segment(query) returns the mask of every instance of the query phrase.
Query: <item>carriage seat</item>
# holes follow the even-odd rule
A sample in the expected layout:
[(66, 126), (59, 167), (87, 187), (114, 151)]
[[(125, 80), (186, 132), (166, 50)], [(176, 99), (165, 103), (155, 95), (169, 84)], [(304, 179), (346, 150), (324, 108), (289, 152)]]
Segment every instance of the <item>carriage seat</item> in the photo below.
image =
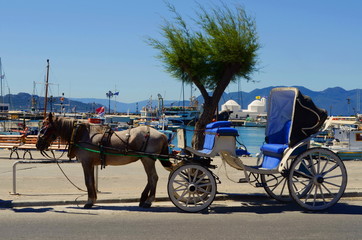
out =
[(236, 149), (235, 151), (236, 143), (235, 139), (238, 135), (237, 129), (231, 127), (231, 122), (227, 121), (217, 121), (206, 125), (205, 134), (204, 144), (202, 150), (195, 150), (191, 148), (187, 147), (186, 149), (198, 156), (209, 157), (213, 157), (218, 154), (220, 150), (224, 150), (229, 151), (236, 155)]
[(277, 167), (283, 156), (284, 151), (290, 146), (288, 145), (289, 139), (289, 134), (291, 126), (291, 121), (287, 121), (279, 132), (270, 136), (267, 136), (268, 140), (267, 144), (262, 145), (260, 149), (263, 154), (263, 162), (261, 168), (269, 169), (273, 169)]

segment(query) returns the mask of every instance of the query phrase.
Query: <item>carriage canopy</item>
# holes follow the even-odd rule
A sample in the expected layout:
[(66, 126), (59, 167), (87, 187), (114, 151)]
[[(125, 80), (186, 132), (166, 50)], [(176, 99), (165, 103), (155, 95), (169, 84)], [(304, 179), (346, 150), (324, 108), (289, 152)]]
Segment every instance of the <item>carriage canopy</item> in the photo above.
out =
[(303, 95), (297, 88), (291, 87), (283, 87), (281, 88), (275, 88), (271, 90), (268, 103), (268, 120), (266, 130), (266, 143), (288, 144), (290, 148), (294, 146), (299, 142), (317, 132), (323, 124), (327, 117), (327, 111), (316, 106), (313, 102), (310, 97)]

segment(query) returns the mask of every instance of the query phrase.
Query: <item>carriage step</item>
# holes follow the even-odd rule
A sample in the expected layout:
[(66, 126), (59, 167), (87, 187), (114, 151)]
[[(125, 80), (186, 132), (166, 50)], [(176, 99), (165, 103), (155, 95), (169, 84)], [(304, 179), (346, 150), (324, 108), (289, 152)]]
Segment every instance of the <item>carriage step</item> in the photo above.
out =
[(266, 185), (262, 183), (257, 183), (256, 182), (255, 187), (264, 187)]
[(248, 182), (246, 178), (240, 178), (238, 182), (239, 183), (247, 183)]

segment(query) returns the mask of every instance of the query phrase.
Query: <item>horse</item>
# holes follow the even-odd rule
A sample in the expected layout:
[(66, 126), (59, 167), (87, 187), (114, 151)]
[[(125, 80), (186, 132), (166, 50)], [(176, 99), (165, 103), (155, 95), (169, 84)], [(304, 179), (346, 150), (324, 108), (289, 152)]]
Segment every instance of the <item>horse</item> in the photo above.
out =
[(113, 131), (104, 126), (96, 125), (85, 122), (79, 123), (76, 119), (72, 119), (63, 117), (55, 117), (50, 112), (43, 122), (42, 127), (38, 135), (36, 146), (38, 150), (42, 151), (46, 150), (57, 137), (68, 143), (68, 156), (70, 159), (75, 157), (82, 165), (86, 185), (88, 194), (88, 199), (84, 207), (87, 209), (92, 208), (96, 201), (97, 195), (95, 184), (94, 168), (97, 164), (103, 167), (107, 165), (123, 165), (135, 162), (141, 160), (147, 175), (147, 184), (141, 195), (139, 206), (145, 208), (150, 208), (155, 198), (158, 177), (155, 166), (156, 159), (159, 159), (163, 167), (168, 171), (172, 171), (174, 164), (168, 159), (168, 140), (166, 136), (160, 132), (148, 126), (141, 126), (122, 131)]

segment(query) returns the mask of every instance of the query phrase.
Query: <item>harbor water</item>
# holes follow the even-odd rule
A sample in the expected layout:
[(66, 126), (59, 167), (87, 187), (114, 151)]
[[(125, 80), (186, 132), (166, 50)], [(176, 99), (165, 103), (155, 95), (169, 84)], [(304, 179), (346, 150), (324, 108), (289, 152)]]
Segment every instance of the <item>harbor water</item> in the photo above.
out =
[[(237, 141), (242, 144), (246, 146), (247, 150), (254, 156), (258, 153), (259, 153), (261, 145), (264, 143), (265, 135), (265, 128), (253, 127), (234, 127), (238, 130), (239, 136), (237, 137)], [(186, 131), (186, 138), (187, 146), (191, 146), (191, 142), (193, 134), (194, 134), (194, 127), (187, 126), (185, 127)], [(177, 146), (177, 138), (175, 137), (172, 142), (173, 145)], [(237, 145), (239, 145), (238, 142)]]

